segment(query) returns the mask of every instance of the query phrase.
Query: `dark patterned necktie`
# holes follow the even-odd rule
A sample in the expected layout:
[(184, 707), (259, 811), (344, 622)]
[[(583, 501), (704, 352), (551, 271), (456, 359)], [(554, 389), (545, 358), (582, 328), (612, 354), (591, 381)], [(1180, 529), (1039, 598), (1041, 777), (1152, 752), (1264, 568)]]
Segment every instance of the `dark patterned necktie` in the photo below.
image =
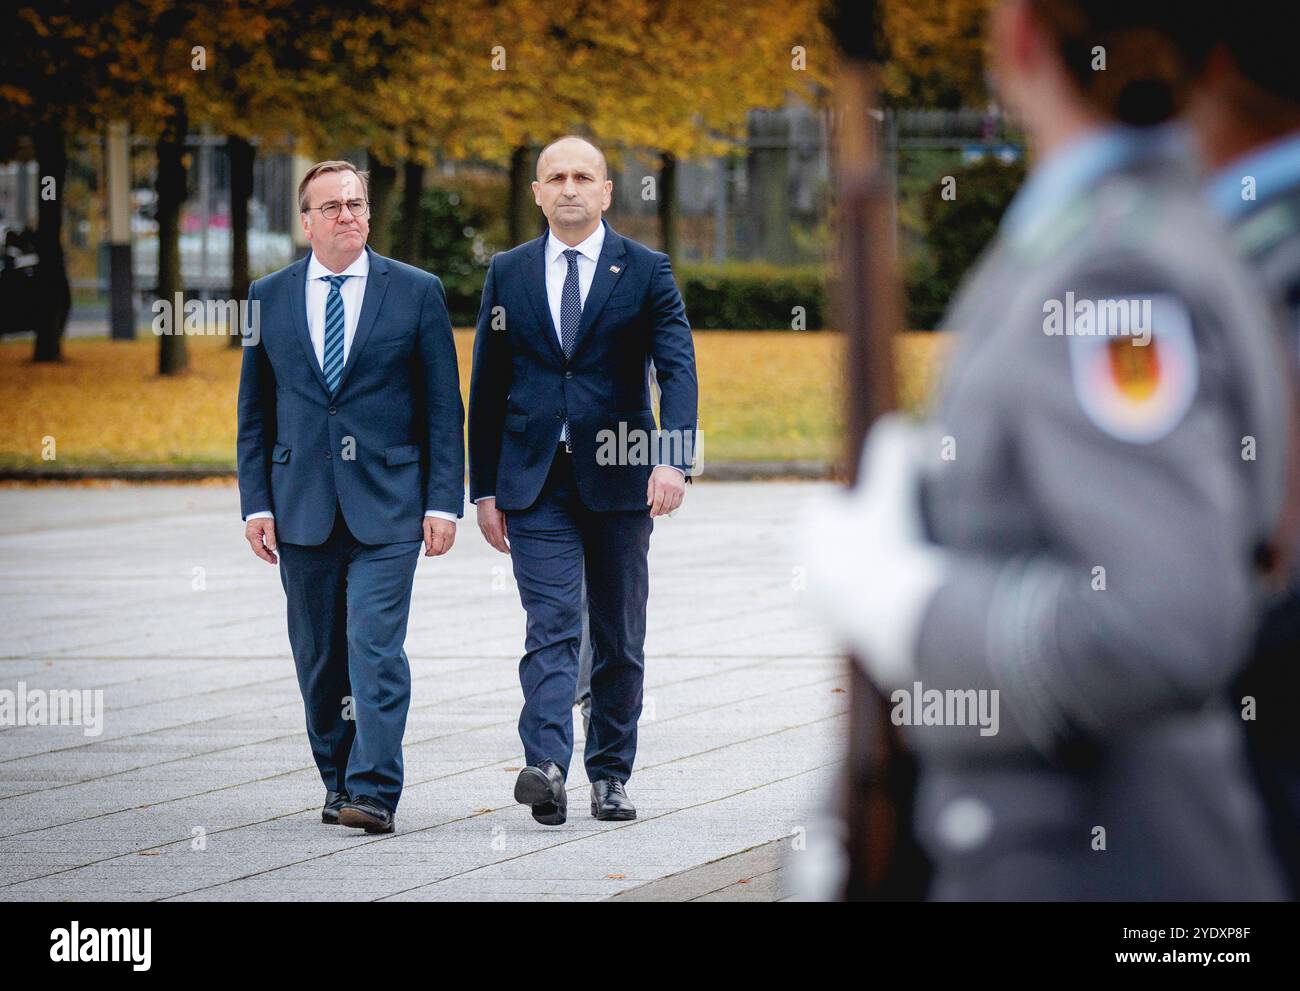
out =
[(340, 290), (342, 283), (350, 276), (344, 275), (332, 275), (323, 277), (331, 284), (325, 310), (325, 333), (323, 370), (327, 385), (331, 393), (337, 389), (344, 363), (343, 349), (344, 339), (345, 312)]
[[(560, 313), (562, 350), (566, 358), (570, 357), (575, 343), (579, 327), (582, 309), (577, 259), (579, 252), (575, 249), (567, 249), (563, 253), (567, 260), (568, 267), (561, 297)], [(567, 448), (570, 444), (569, 422), (566, 418), (563, 424), (563, 439)]]

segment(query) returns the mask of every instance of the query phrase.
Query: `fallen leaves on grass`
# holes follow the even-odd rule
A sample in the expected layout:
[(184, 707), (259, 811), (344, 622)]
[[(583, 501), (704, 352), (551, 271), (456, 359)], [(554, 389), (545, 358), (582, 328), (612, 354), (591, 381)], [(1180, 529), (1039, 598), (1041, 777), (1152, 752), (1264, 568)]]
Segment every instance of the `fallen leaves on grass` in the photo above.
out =
[[(157, 373), (157, 339), (150, 337), (131, 342), (72, 340), (65, 342), (62, 363), (33, 364), (28, 342), (0, 343), (0, 466), (159, 464), (234, 465), (236, 429), (235, 409), (241, 354), (222, 338), (195, 337), (189, 340), (190, 370), (180, 376), (161, 378)], [(835, 332), (707, 331), (695, 334), (705, 470), (710, 461), (835, 459), (839, 457), (844, 340)], [(946, 341), (943, 334), (903, 334), (897, 343), (900, 403), (907, 410), (921, 407), (931, 392)], [(467, 397), (473, 333), (463, 329), (456, 336), (463, 398)], [(42, 459), (46, 438), (53, 438), (56, 460)]]

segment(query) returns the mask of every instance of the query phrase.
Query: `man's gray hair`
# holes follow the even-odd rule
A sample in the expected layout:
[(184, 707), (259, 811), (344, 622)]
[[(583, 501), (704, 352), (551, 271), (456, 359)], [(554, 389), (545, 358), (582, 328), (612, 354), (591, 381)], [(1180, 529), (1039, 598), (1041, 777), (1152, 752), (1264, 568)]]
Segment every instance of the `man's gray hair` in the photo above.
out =
[(363, 196), (368, 202), (368, 184), (369, 172), (358, 169), (352, 162), (341, 160), (330, 160), (317, 163), (309, 168), (299, 184), (298, 191), (300, 213), (306, 213), (310, 207), (307, 194), (307, 189), (311, 181), (319, 175), (332, 172), (350, 171), (357, 175), (363, 185)]

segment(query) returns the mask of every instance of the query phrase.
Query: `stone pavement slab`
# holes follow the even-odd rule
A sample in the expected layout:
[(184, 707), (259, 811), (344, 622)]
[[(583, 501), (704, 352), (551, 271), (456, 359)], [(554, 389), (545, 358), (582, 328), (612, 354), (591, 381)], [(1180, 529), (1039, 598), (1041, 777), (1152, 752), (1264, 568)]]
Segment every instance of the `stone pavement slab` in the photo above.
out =
[(407, 644), (414, 686), (405, 742), (406, 782), (395, 835), (374, 836), (318, 822), (323, 790), (308, 749), (277, 570), (253, 558), (244, 541), (233, 485), (0, 488), (0, 692), (88, 692), (103, 705), (72, 725), (0, 725), (0, 900), (597, 900), (777, 900), (790, 838), (814, 816), (837, 770), (846, 726), (847, 680), (833, 645), (805, 614), (791, 524), (817, 483), (725, 483), (694, 484), (677, 516), (657, 521), (652, 541), (645, 698), (635, 773), (628, 787), (640, 814), (632, 823), (600, 823), (589, 817), (587, 783), (579, 758), (569, 774), (570, 820), (562, 827), (540, 827), (512, 799), (513, 778), (523, 761), (516, 726), (521, 698), (517, 673), (525, 622), (508, 560), (490, 549), (467, 518), (450, 555), (418, 564)]

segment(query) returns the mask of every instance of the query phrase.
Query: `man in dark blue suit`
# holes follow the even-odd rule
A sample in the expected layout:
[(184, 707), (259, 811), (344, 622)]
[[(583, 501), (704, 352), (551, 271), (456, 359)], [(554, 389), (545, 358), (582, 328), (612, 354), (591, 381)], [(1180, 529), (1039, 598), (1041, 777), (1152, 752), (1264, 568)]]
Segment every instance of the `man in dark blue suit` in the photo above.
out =
[(450, 550), (464, 499), (463, 416), (455, 348), (442, 285), (436, 276), (378, 255), (366, 246), (368, 209), (366, 175), (345, 161), (313, 165), (298, 188), (303, 229), (313, 249), (309, 257), (254, 282), (249, 307), (258, 315), (257, 333), (246, 335), (238, 402), (238, 475), (246, 535), (255, 554), (272, 564), (278, 563), (288, 603), (288, 629), (304, 703), (311, 747), (327, 791), (322, 820), (377, 832), (392, 832), (403, 781), (402, 742), (411, 689), (404, 644), (415, 564), (422, 541), (428, 557)]
[[(544, 236), (494, 257), (487, 275), (476, 333), (469, 410), (471, 495), (485, 539), (499, 551), (510, 554), (527, 620), (525, 652), (519, 665), (525, 703), (518, 723), (527, 765), (516, 780), (515, 795), (541, 824), (560, 825), (568, 815), (565, 781), (573, 748), (572, 708), (578, 674), (584, 565), (593, 653), (590, 722), (584, 755), (594, 817), (605, 820), (631, 820), (637, 813), (624, 787), (632, 772), (642, 700), (649, 541), (654, 519), (679, 507), (696, 445), (697, 381), (691, 332), (667, 256), (622, 237), (602, 219), (613, 192), (602, 153), (585, 139), (565, 136), (542, 150), (532, 190), (550, 225)], [(659, 429), (651, 405), (648, 372), (652, 359), (661, 391)]]

